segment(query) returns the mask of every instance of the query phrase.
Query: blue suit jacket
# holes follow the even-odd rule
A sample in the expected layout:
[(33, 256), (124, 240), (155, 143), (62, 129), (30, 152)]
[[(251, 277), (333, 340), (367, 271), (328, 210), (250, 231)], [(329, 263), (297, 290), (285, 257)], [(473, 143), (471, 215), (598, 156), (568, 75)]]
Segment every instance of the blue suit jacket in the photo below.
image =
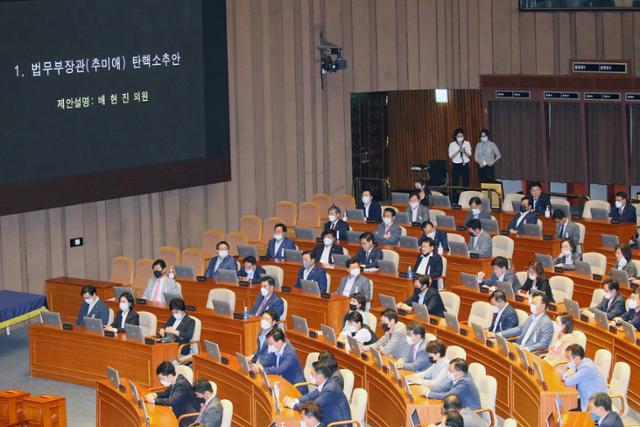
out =
[(271, 239), (268, 243), (267, 252), (266, 256), (270, 258), (279, 259), (285, 259), (284, 250), (287, 249), (295, 250), (296, 246), (294, 241), (290, 239), (285, 237), (283, 241), (278, 250), (277, 255), (275, 252), (276, 243), (275, 239)]
[(206, 270), (205, 276), (208, 278), (218, 279), (218, 270), (222, 269), (231, 270), (237, 271), (237, 265), (236, 260), (232, 256), (228, 256), (223, 259), (217, 269), (215, 268), (217, 261), (219, 257), (217, 256), (211, 259), (208, 265), (207, 272)]
[(80, 308), (76, 323), (76, 325), (83, 326), (83, 320), (84, 316), (101, 319), (103, 325), (107, 325), (109, 318), (109, 308), (102, 300), (98, 300), (94, 305), (92, 311), (88, 313), (89, 305), (85, 302), (83, 302)]
[(388, 239), (383, 237), (385, 233), (385, 224), (379, 224), (376, 231), (375, 236), (375, 241), (383, 244), (394, 245), (398, 245), (399, 239), (402, 233), (400, 227), (394, 223), (389, 226), (388, 232), (391, 236)]
[(537, 217), (534, 211), (527, 211), (525, 218), (518, 226), (516, 226), (521, 214), (520, 212), (516, 213), (513, 218), (508, 227), (508, 230), (516, 230), (518, 234), (524, 234), (524, 224), (537, 224)]
[(268, 309), (272, 309), (276, 311), (281, 319), (284, 312), (284, 304), (282, 299), (274, 291), (269, 297), (265, 305), (259, 313), (258, 310), (263, 302), (264, 298), (260, 292), (257, 296), (254, 305), (251, 309), (251, 314), (256, 316), (260, 316)]
[[(314, 265), (312, 269), (309, 273), (306, 280), (315, 281), (318, 283), (319, 288), (321, 292), (327, 292), (327, 281), (326, 272), (319, 267), (318, 265)], [(299, 270), (298, 279), (296, 283), (296, 288), (301, 288), (301, 282), (304, 278), (303, 273), (305, 269), (303, 267)]]
[(365, 215), (365, 219), (374, 221), (378, 222), (382, 222), (382, 211), (380, 203), (376, 201), (372, 201), (369, 207), (369, 216), (367, 217), (365, 212), (364, 205), (360, 200), (355, 208), (362, 210), (364, 215)]
[[(448, 238), (447, 233), (444, 231), (436, 229), (434, 238), (434, 242), (436, 251), (437, 251), (439, 244), (442, 244), (443, 250), (448, 251), (449, 251)], [(419, 243), (420, 245), (427, 237), (426, 235), (423, 230)]]
[(612, 206), (609, 216), (613, 219), (617, 219), (621, 222), (627, 222), (636, 223), (636, 210), (634, 206), (628, 203), (624, 207), (621, 215), (619, 211), (615, 206)]
[(378, 260), (383, 259), (383, 254), (381, 250), (377, 247), (373, 246), (368, 257), (366, 251), (362, 248), (359, 249), (355, 256), (359, 263), (365, 267), (363, 268), (378, 268)]
[[(256, 265), (252, 281), (251, 282), (255, 284), (260, 283), (261, 279), (262, 276), (266, 275), (266, 272), (264, 268), (258, 265)], [(247, 277), (247, 273), (244, 268), (243, 266), (237, 273), (238, 278), (239, 277)]]
[[(286, 343), (283, 353), (280, 357), (279, 364), (277, 362), (277, 357), (275, 353), (269, 353), (267, 360), (263, 366), (267, 374), (279, 375), (286, 379), (291, 384), (306, 382), (304, 374), (295, 350), (290, 343)], [(305, 385), (297, 388), (302, 394), (306, 394), (309, 390)]]
[(455, 394), (461, 400), (463, 407), (467, 407), (472, 410), (476, 410), (481, 408), (480, 396), (478, 391), (471, 376), (468, 372), (455, 383), (450, 382), (442, 386), (437, 386), (431, 389), (427, 396), (428, 398), (441, 400), (450, 394)]
[(188, 380), (180, 374), (178, 374), (174, 385), (168, 387), (164, 390), (158, 392), (154, 404), (162, 406), (170, 406), (177, 417), (187, 413), (197, 412), (200, 406), (192, 387)]
[(518, 326), (519, 320), (516, 312), (514, 308), (508, 303), (507, 305), (502, 313), (497, 325), (495, 325), (497, 314), (493, 314), (493, 316), (489, 331), (494, 332), (499, 332), (514, 328)]
[(630, 309), (623, 316), (622, 314), (622, 319), (627, 322), (631, 323), (637, 329), (635, 330), (640, 330), (640, 312), (636, 317), (636, 310)]
[(325, 382), (320, 392), (317, 388), (310, 393), (304, 395), (299, 398), (299, 403), (294, 406), (294, 409), (298, 410), (302, 404), (312, 401), (315, 401), (320, 407), (324, 415), (323, 420), (323, 425), (327, 425), (333, 422), (340, 421), (351, 420), (351, 415), (350, 406), (342, 387), (337, 382), (333, 376)]
[[(548, 206), (551, 211), (551, 206), (550, 197), (549, 195), (545, 193), (541, 193), (540, 197), (537, 201), (536, 203), (534, 200), (534, 210), (543, 214), (544, 214), (547, 206)], [(532, 200), (533, 202), (533, 197)]]
[(403, 369), (416, 372), (420, 372), (428, 369), (431, 365), (428, 355), (426, 351), (426, 343), (424, 339), (419, 345), (418, 351), (416, 352), (416, 356), (414, 359), (414, 353), (412, 347), (409, 348), (408, 355), (403, 365)]
[[(349, 230), (349, 225), (341, 219), (338, 219), (334, 228), (334, 232), (336, 233), (336, 240), (347, 240), (347, 233)], [(330, 231), (332, 223), (329, 221), (324, 224), (323, 231), (324, 232)]]

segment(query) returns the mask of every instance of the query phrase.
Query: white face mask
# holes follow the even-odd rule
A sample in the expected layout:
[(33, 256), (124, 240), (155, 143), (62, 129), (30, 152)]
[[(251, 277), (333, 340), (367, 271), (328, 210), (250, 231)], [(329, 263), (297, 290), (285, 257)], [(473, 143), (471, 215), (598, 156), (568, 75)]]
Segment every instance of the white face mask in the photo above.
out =
[(535, 273), (529, 273), (528, 276), (529, 279), (533, 281), (535, 281), (537, 278), (537, 274)]
[(566, 257), (570, 256), (571, 254), (571, 250), (563, 250), (562, 253), (563, 256)]
[(464, 137), (457, 137), (456, 140), (457, 142), (462, 143), (464, 141)]
[(568, 368), (572, 370), (576, 370), (574, 369), (576, 368), (575, 361), (571, 360), (573, 361), (570, 361), (567, 365)]
[(604, 298), (608, 300), (611, 299), (612, 296), (610, 290), (609, 292), (605, 292), (604, 297)]
[(447, 374), (448, 379), (452, 382), (456, 380), (454, 373), (453, 374), (450, 370)]
[(638, 304), (637, 300), (630, 299), (628, 302), (628, 305), (629, 309), (634, 310), (637, 308)]
[(90, 305), (93, 301), (93, 298), (86, 298), (84, 299), (85, 303), (86, 303)]
[(177, 320), (182, 320), (184, 318), (184, 314), (182, 313), (177, 313), (173, 314), (173, 317)]
[(335, 215), (330, 215), (329, 214), (328, 219), (330, 222), (335, 222), (337, 218)]
[(473, 208), (472, 211), (473, 215), (479, 215), (481, 212), (481, 208)]
[(409, 204), (412, 209), (416, 209), (419, 205), (419, 203), (417, 202), (411, 201)]
[(219, 249), (218, 254), (220, 258), (224, 258), (228, 256), (229, 252), (228, 250), (220, 250)]
[(490, 139), (486, 136), (481, 136), (480, 139), (481, 142), (486, 142)]
[(497, 314), (500, 310), (500, 308), (496, 306), (491, 305), (493, 306), (491, 306), (491, 311), (495, 314)]
[(364, 205), (368, 204), (370, 201), (370, 197), (368, 196), (362, 196), (362, 199), (361, 199)]
[(415, 189), (419, 191), (422, 191), (422, 185), (418, 183), (416, 184), (415, 185)]
[(262, 319), (260, 323), (262, 331), (263, 330), (267, 330), (271, 328), (271, 324), (268, 320)]
[(530, 307), (530, 311), (533, 315), (537, 314), (538, 309), (537, 305), (533, 304), (531, 304)]
[(410, 336), (406, 336), (406, 341), (408, 345), (412, 346), (414, 344), (413, 342), (413, 338)]
[(618, 264), (620, 268), (626, 267), (627, 263), (626, 257), (625, 259), (623, 255), (618, 261)]
[(390, 225), (392, 222), (392, 218), (385, 217), (384, 219), (383, 217), (383, 223), (386, 225)]
[(274, 234), (274, 239), (277, 241), (279, 241), (283, 239), (283, 235), (278, 233)]
[(268, 295), (269, 295), (269, 289), (267, 288), (261, 288), (260, 291), (262, 296), (265, 297)]
[(129, 303), (127, 302), (120, 302), (119, 305), (120, 310), (123, 311), (127, 311), (129, 307)]
[(323, 240), (324, 245), (327, 246), (331, 246), (333, 243), (332, 239), (331, 239), (327, 237), (326, 236)]
[(348, 331), (353, 334), (354, 332), (355, 334), (358, 330), (358, 329), (355, 325), (349, 325), (348, 327)]
[(268, 348), (268, 353), (275, 353), (277, 352), (277, 348), (276, 350), (275, 345), (269, 345)]
[(171, 386), (171, 382), (169, 380), (165, 379), (161, 379), (160, 381), (161, 383), (164, 387), (168, 387)]
[(617, 201), (616, 199), (615, 203), (615, 207), (619, 209), (622, 208), (623, 204), (621, 201)]
[(432, 240), (434, 239), (436, 234), (435, 231), (433, 231), (429, 233), (428, 232), (427, 237), (428, 237), (432, 239)]
[(316, 377), (311, 377), (310, 380), (311, 383), (315, 385), (318, 383), (316, 382), (318, 382)]
[(356, 276), (360, 275), (360, 268), (352, 268), (354, 269), (350, 269), (350, 275), (353, 277), (358, 277)]

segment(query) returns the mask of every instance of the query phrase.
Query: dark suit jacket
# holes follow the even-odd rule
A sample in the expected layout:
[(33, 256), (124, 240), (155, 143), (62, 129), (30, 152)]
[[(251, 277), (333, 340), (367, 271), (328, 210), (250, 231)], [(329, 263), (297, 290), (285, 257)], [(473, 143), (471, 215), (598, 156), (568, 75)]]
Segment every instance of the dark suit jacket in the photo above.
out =
[(218, 275), (218, 270), (224, 269), (237, 271), (237, 266), (236, 259), (229, 255), (223, 258), (216, 270), (216, 264), (218, 260), (218, 256), (211, 258), (205, 275), (208, 279), (209, 278), (217, 279)]
[(358, 251), (355, 257), (361, 265), (363, 265), (365, 269), (374, 268), (378, 268), (378, 260), (383, 259), (383, 255), (382, 250), (375, 246), (373, 246), (368, 256), (366, 255), (366, 251), (361, 247)]
[(543, 214), (544, 214), (547, 206), (548, 206), (551, 211), (551, 206), (550, 197), (547, 193), (542, 193), (540, 197), (537, 201), (538, 202), (534, 202), (534, 210)]
[[(306, 280), (313, 281), (317, 281), (318, 285), (321, 292), (327, 292), (327, 281), (326, 272), (317, 265), (314, 265), (308, 275)], [(299, 269), (298, 279), (296, 285), (297, 288), (301, 288), (301, 282), (304, 278), (304, 267)]]
[[(349, 225), (344, 221), (342, 219), (338, 219), (333, 230), (336, 234), (336, 238), (339, 240), (347, 240), (347, 233), (349, 230)], [(323, 231), (324, 232), (330, 231), (332, 223), (329, 221), (324, 224)]]
[[(481, 207), (481, 211), (477, 219), (491, 219), (491, 211), (487, 209)], [(465, 225), (472, 219), (473, 219), (473, 214), (471, 210), (469, 210), (465, 220), (464, 226)]]
[[(444, 251), (449, 251), (448, 238), (447, 233), (441, 230), (436, 229), (434, 239), (435, 248), (437, 251), (439, 244), (443, 244), (442, 245)], [(423, 230), (421, 237), (419, 241), (420, 245), (427, 237)]]
[(365, 219), (374, 221), (378, 222), (382, 222), (382, 211), (380, 203), (376, 201), (371, 201), (369, 208), (369, 216), (367, 217), (364, 207), (364, 205), (360, 200), (355, 208), (362, 210), (365, 216)]
[(258, 292), (254, 305), (251, 309), (250, 314), (257, 316), (261, 316), (266, 310), (271, 309), (275, 310), (281, 318), (284, 312), (284, 304), (282, 299), (274, 291), (269, 297), (266, 303), (262, 308), (262, 310), (258, 311), (263, 303), (264, 298), (262, 294)]
[[(251, 282), (255, 284), (260, 282), (262, 276), (266, 275), (266, 270), (262, 267), (258, 265), (256, 265), (254, 274), (253, 278)], [(243, 277), (247, 277), (247, 272), (246, 272), (244, 267), (243, 267), (238, 271), (237, 275), (239, 278)]]
[(524, 220), (521, 221), (519, 225), (517, 225), (519, 218), (520, 220), (521, 213), (519, 212), (515, 214), (513, 218), (508, 227), (508, 230), (516, 230), (518, 234), (524, 234), (524, 224), (537, 224), (537, 216), (534, 211), (527, 211)]
[(324, 415), (323, 420), (324, 426), (334, 422), (339, 421), (343, 421), (351, 419), (351, 413), (349, 403), (342, 389), (337, 382), (332, 378), (327, 379), (320, 392), (317, 388), (310, 393), (304, 395), (299, 398), (299, 403), (293, 408), (298, 410), (302, 404), (312, 401), (315, 401), (320, 407)]
[[(330, 265), (334, 263), (333, 255), (335, 254), (344, 255), (344, 249), (340, 246), (334, 243), (330, 248), (329, 261)], [(316, 262), (320, 262), (320, 258), (324, 250), (324, 244), (316, 245), (312, 251), (315, 255)]]
[[(139, 315), (135, 310), (129, 309), (125, 320), (125, 324), (139, 325)], [(125, 329), (121, 327), (122, 323), (122, 312), (120, 309), (115, 316), (113, 323), (111, 325), (112, 327), (117, 329), (119, 333), (120, 332), (125, 332)]]
[(76, 325), (83, 326), (83, 317), (88, 317), (97, 318), (101, 319), (103, 325), (107, 325), (109, 317), (109, 308), (102, 300), (98, 300), (94, 305), (91, 311), (92, 312), (88, 312), (89, 306), (86, 302), (83, 302), (80, 308), (78, 316), (76, 321)]
[[(269, 353), (267, 360), (263, 366), (267, 374), (280, 375), (286, 379), (289, 383), (293, 384), (305, 382), (304, 374), (295, 350), (291, 344), (287, 343), (280, 358), (279, 365), (277, 362), (277, 357), (275, 353)], [(305, 385), (297, 388), (303, 394), (307, 394), (308, 389)]]
[(618, 414), (612, 410), (605, 417), (601, 422), (598, 427), (624, 427), (623, 421), (622, 420)]
[(622, 319), (627, 322), (631, 323), (637, 329), (635, 330), (640, 330), (640, 310), (636, 311), (637, 310), (629, 309), (623, 316), (622, 314)]
[(276, 242), (275, 239), (271, 239), (268, 243), (267, 252), (266, 256), (269, 258), (280, 259), (285, 259), (284, 250), (287, 249), (295, 250), (296, 246), (294, 241), (286, 237), (285, 237), (282, 242), (278, 249), (278, 253), (275, 253)]
[[(191, 317), (185, 314), (185, 316), (180, 323), (177, 328), (180, 334), (177, 341), (181, 344), (185, 344), (191, 341), (194, 332), (195, 322)], [(163, 328), (171, 327), (174, 323), (176, 319), (172, 315), (164, 324)], [(184, 355), (190, 355), (190, 349), (188, 345), (182, 349), (181, 354)]]
[[(537, 290), (540, 292), (544, 292), (547, 296), (550, 302), (555, 302), (553, 298), (552, 292), (551, 288), (547, 279), (538, 280), (537, 285)], [(533, 283), (528, 277), (526, 283), (519, 289), (525, 292), (530, 292), (532, 287)]]
[(619, 293), (610, 301), (603, 297), (600, 303), (596, 308), (606, 313), (609, 320), (611, 320), (615, 317), (622, 316), (626, 311), (624, 298)]
[[(446, 310), (444, 304), (440, 295), (437, 287), (437, 283), (434, 282), (429, 288), (428, 286), (426, 293), (424, 297), (423, 304), (427, 307), (429, 314), (434, 316), (443, 317)], [(414, 292), (412, 296), (404, 302), (410, 306), (415, 302), (419, 303), (420, 293), (419, 289), (414, 288)]]
[(612, 206), (609, 216), (613, 219), (617, 219), (621, 222), (627, 222), (636, 223), (636, 210), (634, 206), (627, 202), (624, 207), (621, 215), (620, 212), (615, 206), (616, 205)]
[(497, 314), (493, 314), (493, 316), (489, 331), (494, 332), (499, 332), (513, 328), (518, 326), (519, 322), (517, 314), (514, 308), (509, 304), (507, 304), (502, 313), (497, 325), (495, 325)]
[[(428, 276), (434, 278), (442, 276), (443, 266), (442, 257), (435, 252), (433, 252), (428, 262), (427, 267), (425, 271), (429, 270)], [(419, 254), (416, 259), (416, 262), (412, 271), (416, 272), (423, 258), (423, 254)]]
[(175, 383), (171, 386), (162, 391), (158, 392), (154, 404), (162, 406), (170, 406), (177, 417), (187, 413), (199, 412), (200, 406), (192, 387), (188, 380), (178, 373)]

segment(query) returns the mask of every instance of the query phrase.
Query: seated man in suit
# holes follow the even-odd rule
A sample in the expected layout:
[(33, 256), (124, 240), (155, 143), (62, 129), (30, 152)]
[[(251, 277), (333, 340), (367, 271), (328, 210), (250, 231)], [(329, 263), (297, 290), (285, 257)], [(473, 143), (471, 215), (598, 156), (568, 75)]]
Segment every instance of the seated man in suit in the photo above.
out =
[(417, 322), (410, 322), (407, 326), (407, 335), (406, 339), (409, 346), (409, 351), (406, 359), (400, 359), (395, 363), (399, 369), (402, 369), (415, 372), (424, 370), (430, 367), (431, 365), (426, 349), (426, 343), (425, 339), (426, 331), (424, 325)]
[[(443, 399), (442, 404), (442, 413), (447, 414), (445, 413), (451, 412), (458, 413), (462, 418), (464, 427), (488, 427), (488, 424), (484, 421), (480, 415), (463, 405), (461, 400), (456, 394), (450, 394)], [(443, 423), (442, 426), (447, 425)]]
[[(200, 405), (192, 387), (188, 380), (180, 374), (176, 375), (175, 367), (170, 361), (163, 361), (157, 366), (156, 373), (162, 385), (167, 388), (156, 393), (150, 393), (145, 396), (145, 400), (149, 403), (161, 406), (170, 406), (173, 412), (177, 418), (184, 414), (198, 412)], [(180, 427), (185, 427), (194, 421), (187, 417), (180, 423)]]
[(492, 293), (490, 297), (490, 302), (493, 314), (492, 321), (489, 330), (490, 337), (495, 333), (505, 331), (517, 327), (519, 323), (519, 319), (515, 310), (509, 303), (505, 294), (503, 291), (497, 290)]
[(630, 323), (637, 329), (635, 330), (640, 330), (640, 306), (639, 302), (640, 298), (640, 287), (636, 287), (633, 292), (630, 296), (627, 302), (628, 306), (628, 311), (620, 317), (614, 318), (610, 325), (614, 326), (621, 323), (623, 321)]
[[(293, 384), (305, 382), (304, 374), (295, 349), (286, 339), (285, 332), (278, 328), (273, 328), (266, 336), (270, 355), (264, 364), (258, 363), (252, 365), (252, 370), (257, 374), (262, 370), (269, 375), (279, 375), (285, 378), (289, 383)], [(306, 385), (297, 387), (302, 394), (308, 393), (308, 387)]]
[(369, 232), (365, 232), (360, 235), (361, 248), (358, 251), (355, 257), (365, 271), (378, 268), (378, 260), (383, 260), (383, 253), (374, 243), (374, 235)]
[(274, 230), (274, 238), (269, 240), (267, 248), (266, 256), (271, 259), (285, 259), (285, 250), (288, 249), (293, 250), (297, 249), (295, 242), (287, 237), (286, 238), (287, 229), (288, 231), (286, 224), (280, 223), (275, 225)]
[(260, 329), (257, 340), (257, 349), (254, 353), (251, 359), (251, 363), (257, 363), (264, 364), (269, 356), (268, 345), (266, 336), (272, 329), (278, 328), (278, 324), (280, 317), (274, 309), (270, 308), (270, 309), (265, 310), (261, 316)]
[(396, 213), (395, 209), (391, 208), (385, 208), (383, 215), (383, 224), (378, 225), (376, 232), (376, 242), (384, 244), (393, 245), (397, 245), (401, 234), (401, 230), (399, 226), (394, 223)]
[(620, 287), (618, 282), (613, 280), (605, 280), (603, 284), (603, 288), (605, 292), (603, 297), (599, 304), (594, 308), (606, 313), (609, 320), (622, 316), (626, 312), (625, 301), (623, 297), (620, 293)]
[(283, 400), (284, 405), (299, 411), (302, 405), (312, 401), (318, 404), (322, 410), (324, 423), (329, 424), (335, 422), (351, 420), (351, 412), (349, 403), (343, 389), (332, 377), (334, 370), (324, 361), (318, 360), (312, 363), (311, 376), (311, 380), (316, 386), (315, 390), (298, 398), (293, 398), (287, 395)]
[(327, 292), (327, 275), (325, 271), (316, 265), (316, 261), (315, 254), (310, 251), (304, 251), (302, 255), (303, 267), (299, 270), (298, 279), (296, 283), (296, 288), (301, 288), (301, 280), (317, 281), (320, 291), (321, 292)]
[(556, 209), (553, 213), (553, 218), (556, 224), (556, 237), (561, 240), (568, 239), (572, 240), (576, 247), (579, 247), (580, 241), (580, 229), (576, 224), (569, 220), (564, 211), (560, 209)]
[(622, 427), (624, 426), (623, 422), (618, 413), (612, 410), (612, 398), (605, 392), (600, 392), (592, 395), (589, 400), (589, 410), (593, 418), (597, 420), (596, 422), (599, 427)]
[(438, 230), (431, 221), (425, 221), (420, 225), (423, 231), (419, 241), (420, 243), (428, 237), (434, 241), (434, 246), (439, 253), (441, 252), (440, 250), (442, 247), (442, 251), (449, 251), (448, 238), (447, 233), (441, 230)]
[(371, 287), (369, 279), (361, 275), (361, 270), (359, 262), (356, 258), (352, 258), (347, 261), (348, 276), (341, 278), (340, 284), (335, 294), (351, 297), (350, 296), (356, 293), (360, 293), (364, 294), (367, 301), (371, 301)]
[(420, 249), (421, 253), (417, 257), (414, 267), (414, 273), (421, 275), (425, 275), (432, 278), (438, 278), (442, 276), (443, 268), (443, 263), (442, 258), (435, 250), (434, 242), (430, 238), (426, 238), (421, 242)]
[(479, 219), (472, 219), (466, 223), (466, 226), (469, 231), (470, 237), (468, 248), (469, 252), (477, 253), (479, 257), (486, 258), (492, 256), (492, 239), (490, 235), (484, 231), (482, 229), (481, 223)]
[(368, 346), (361, 346), (362, 351), (376, 350), (383, 354), (388, 355), (397, 359), (406, 358), (409, 350), (409, 346), (406, 341), (407, 331), (405, 325), (398, 321), (398, 313), (392, 309), (388, 308), (382, 311), (380, 321), (384, 335), (376, 342)]
[(427, 398), (432, 399), (441, 400), (452, 394), (456, 395), (460, 400), (463, 407), (467, 407), (473, 410), (481, 409), (480, 395), (471, 375), (468, 371), (468, 366), (466, 360), (459, 358), (451, 360), (449, 367), (449, 378), (451, 382), (443, 386), (437, 386), (430, 389), (426, 388), (427, 389), (425, 394)]
[(337, 361), (331, 352), (325, 350), (319, 353), (318, 357), (318, 361), (320, 361), (327, 365), (333, 373), (330, 378), (331, 380), (336, 382), (342, 390), (344, 387), (344, 379), (338, 367), (338, 363)]
[(261, 316), (267, 310), (272, 309), (276, 311), (279, 317), (282, 317), (284, 313), (284, 303), (281, 297), (275, 293), (275, 279), (270, 276), (263, 276), (260, 282), (260, 291), (250, 312), (253, 316)]
[(178, 342), (182, 345), (181, 354), (183, 356), (188, 356), (191, 352), (190, 346), (184, 344), (188, 344), (191, 340), (193, 336), (195, 325), (195, 321), (185, 313), (186, 307), (183, 299), (179, 298), (174, 298), (169, 304), (171, 315), (165, 323), (158, 333), (163, 338), (168, 335), (172, 336), (173, 340)]
[(572, 344), (566, 348), (566, 359), (570, 362), (566, 365), (566, 369), (562, 375), (562, 380), (566, 386), (575, 386), (578, 392), (579, 398), (579, 408), (575, 408), (581, 411), (587, 411), (590, 399), (593, 394), (602, 392), (606, 394), (607, 390), (606, 381), (598, 368), (591, 359), (585, 357), (584, 348), (578, 344)]
[(158, 302), (164, 302), (164, 293), (175, 295), (179, 295), (180, 293), (177, 284), (174, 279), (167, 276), (166, 273), (166, 265), (165, 261), (161, 259), (158, 259), (153, 262), (152, 267), (154, 277), (149, 280), (146, 288), (143, 294), (143, 299)]
[(237, 271), (237, 265), (236, 261), (233, 257), (229, 255), (229, 244), (225, 241), (220, 241), (216, 246), (217, 251), (218, 255), (212, 258), (209, 263), (205, 276), (208, 278), (218, 279), (218, 271), (222, 269), (229, 270)]
[(324, 225), (323, 232), (326, 232), (330, 230), (334, 231), (336, 239), (341, 240), (347, 240), (347, 233), (349, 230), (349, 226), (346, 222), (341, 219), (341, 211), (338, 206), (332, 205), (328, 210), (328, 221)]
[(636, 216), (636, 210), (634, 206), (629, 203), (627, 194), (623, 192), (618, 192), (615, 196), (615, 200), (614, 207), (612, 207), (609, 216), (612, 219), (618, 220), (620, 222), (633, 223), (635, 224), (637, 219)]
[(257, 264), (255, 257), (251, 256), (246, 256), (243, 261), (243, 267), (238, 271), (237, 275), (239, 281), (245, 281), (251, 283), (256, 284), (261, 282), (261, 277), (267, 274), (266, 273), (265, 269)]
[(205, 379), (199, 379), (194, 386), (195, 395), (199, 400), (204, 402), (201, 406), (199, 414), (195, 420), (196, 423), (199, 423), (206, 427), (220, 427), (222, 422), (223, 409), (219, 399), (215, 396), (211, 383)]
[(313, 251), (315, 259), (317, 259), (319, 263), (326, 264), (334, 264), (334, 260), (333, 255), (335, 254), (344, 255), (344, 249), (336, 243), (336, 236), (334, 230), (330, 230), (326, 231), (323, 231), (321, 236), (324, 242), (314, 247)]
[(498, 333), (505, 338), (518, 337), (516, 343), (522, 347), (532, 352), (539, 350), (547, 350), (549, 347), (553, 338), (554, 330), (553, 322), (546, 313), (548, 302), (547, 296), (542, 293), (537, 293), (532, 296), (530, 306), (531, 316), (521, 325)]
[(324, 416), (322, 410), (318, 404), (313, 401), (300, 405), (299, 410), (301, 414), (300, 427), (321, 427), (326, 424), (323, 424)]
[(487, 208), (483, 209), (481, 199), (478, 197), (472, 197), (469, 201), (469, 208), (470, 210), (466, 217), (465, 222), (466, 223), (473, 219), (478, 219), (476, 220), (485, 219), (491, 219), (491, 212)]
[(438, 289), (438, 285), (436, 281), (432, 281), (431, 277), (425, 276), (418, 276), (413, 280), (414, 288), (414, 292), (412, 296), (404, 302), (397, 303), (397, 308), (405, 311), (411, 313), (413, 303), (422, 304), (426, 306), (430, 315), (441, 317), (443, 317), (446, 310)]
[(109, 321), (109, 308), (105, 303), (101, 301), (94, 286), (90, 285), (84, 285), (81, 290), (81, 296), (84, 301), (81, 306), (76, 321), (76, 325), (83, 326), (84, 324), (84, 317), (99, 318), (102, 322), (103, 326), (107, 326)]
[(429, 209), (421, 204), (420, 203), (420, 196), (418, 192), (414, 192), (410, 194), (409, 201), (409, 207), (405, 210), (408, 215), (409, 222), (414, 223), (421, 223), (429, 220)]
[(381, 205), (377, 201), (373, 200), (372, 191), (368, 190), (363, 190), (361, 197), (361, 201), (357, 204), (356, 208), (364, 211), (365, 221), (382, 222), (382, 214)]
[(478, 272), (476, 276), (478, 284), (481, 286), (490, 288), (491, 290), (495, 290), (496, 282), (499, 281), (507, 282), (511, 283), (514, 293), (515, 293), (520, 289), (521, 285), (515, 273), (508, 268), (509, 263), (507, 259), (501, 256), (497, 256), (492, 261), (493, 272), (489, 280), (485, 280), (484, 272)]
[(508, 227), (509, 232), (513, 234), (524, 234), (524, 224), (537, 224), (538, 219), (534, 209), (533, 210), (532, 202), (529, 196), (525, 196), (521, 198), (520, 205), (520, 211), (515, 213), (513, 218)]
[(532, 201), (532, 206), (534, 211), (544, 215), (547, 208), (551, 211), (551, 204), (549, 195), (542, 192), (541, 184), (538, 182), (532, 182), (530, 185), (530, 193)]

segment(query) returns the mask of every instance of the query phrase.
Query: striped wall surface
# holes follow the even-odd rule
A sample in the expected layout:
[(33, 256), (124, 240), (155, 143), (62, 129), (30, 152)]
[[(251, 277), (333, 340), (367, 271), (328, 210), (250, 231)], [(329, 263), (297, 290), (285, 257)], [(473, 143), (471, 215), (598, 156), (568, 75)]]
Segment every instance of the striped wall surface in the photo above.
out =
[[(544, 74), (567, 73), (569, 58), (630, 59), (635, 75), (640, 69), (640, 12), (517, 12), (517, 0), (227, 0), (232, 172), (232, 182), (0, 217), (0, 288), (43, 293), (45, 278), (63, 275), (107, 279), (111, 257), (124, 254), (135, 258), (152, 256), (159, 245), (199, 246), (201, 232), (207, 228), (237, 229), (241, 214), (271, 215), (275, 200), (301, 201), (316, 192), (339, 193), (351, 191), (350, 94), (356, 92), (441, 88), (478, 88), (480, 74)], [(321, 31), (326, 39), (341, 46), (350, 69), (326, 78), (324, 91), (320, 85), (318, 45)], [(69, 249), (69, 238), (84, 237), (84, 247)]]

